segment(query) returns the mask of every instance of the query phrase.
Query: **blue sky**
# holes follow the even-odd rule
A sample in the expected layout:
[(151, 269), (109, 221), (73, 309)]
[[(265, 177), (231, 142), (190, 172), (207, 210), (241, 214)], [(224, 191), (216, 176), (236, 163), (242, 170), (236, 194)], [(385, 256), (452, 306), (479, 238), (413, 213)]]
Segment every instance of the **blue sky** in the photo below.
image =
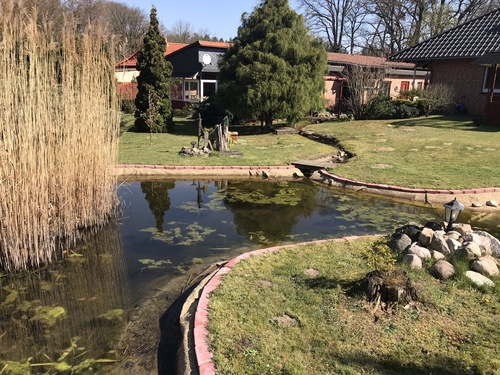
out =
[[(193, 28), (193, 31), (206, 30), (212, 35), (226, 40), (236, 36), (242, 13), (251, 11), (261, 0), (154, 0), (150, 1), (138, 0), (120, 0), (122, 3), (143, 9), (148, 16), (152, 5), (156, 6), (159, 20), (167, 29), (175, 24), (178, 20), (189, 22)], [(296, 0), (290, 0), (290, 6), (296, 10), (298, 9)]]

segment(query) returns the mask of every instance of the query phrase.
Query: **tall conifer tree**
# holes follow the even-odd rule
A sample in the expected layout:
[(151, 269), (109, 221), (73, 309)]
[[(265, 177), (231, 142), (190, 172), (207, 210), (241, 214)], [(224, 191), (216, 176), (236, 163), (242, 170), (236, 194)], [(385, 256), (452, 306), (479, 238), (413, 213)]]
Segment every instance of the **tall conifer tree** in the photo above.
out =
[(321, 108), (323, 104), (324, 76), (326, 72), (326, 53), (322, 42), (311, 35), (305, 25), (303, 17), (290, 8), (287, 0), (266, 0), (250, 14), (242, 16), (242, 24), (238, 30), (238, 35), (233, 45), (220, 61), (221, 69), (219, 91), (219, 98), (222, 104), (234, 113), (243, 117), (255, 116), (265, 122), (269, 128), (275, 118), (286, 118), (289, 123), (295, 123), (298, 119), (309, 111)]
[(150, 23), (146, 34), (143, 41), (143, 47), (137, 62), (137, 69), (140, 73), (137, 78), (138, 92), (135, 101), (136, 106), (135, 121), (136, 128), (140, 131), (163, 132), (170, 130), (173, 125), (172, 114), (172, 108), (170, 98), (170, 79), (172, 71), (172, 67), (170, 63), (165, 60), (164, 55), (166, 48), (166, 40), (161, 34), (159, 28), (159, 24), (156, 13), (156, 9), (153, 5), (150, 15)]

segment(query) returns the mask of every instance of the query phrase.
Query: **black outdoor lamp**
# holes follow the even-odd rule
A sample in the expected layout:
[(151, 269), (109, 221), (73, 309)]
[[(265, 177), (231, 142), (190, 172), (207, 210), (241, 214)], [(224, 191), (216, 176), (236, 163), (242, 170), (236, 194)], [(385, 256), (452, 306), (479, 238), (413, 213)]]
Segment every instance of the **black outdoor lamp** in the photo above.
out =
[(452, 225), (457, 222), (458, 218), (460, 214), (464, 209), (465, 208), (463, 204), (461, 203), (455, 198), (454, 200), (444, 204), (445, 210), (445, 220), (448, 224), (447, 229), (448, 232), (452, 229)]

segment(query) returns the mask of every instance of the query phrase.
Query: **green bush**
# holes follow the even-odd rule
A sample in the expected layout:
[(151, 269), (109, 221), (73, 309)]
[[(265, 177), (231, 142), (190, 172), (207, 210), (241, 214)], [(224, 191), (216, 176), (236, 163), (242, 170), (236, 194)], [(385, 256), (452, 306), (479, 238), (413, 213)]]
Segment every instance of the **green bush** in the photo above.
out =
[(392, 100), (389, 96), (382, 95), (375, 98), (368, 109), (366, 115), (366, 119), (397, 119), (417, 117), (422, 115), (422, 111), (419, 105), (420, 101), (414, 101), (402, 99)]
[(181, 109), (174, 109), (174, 114), (176, 117), (189, 118), (193, 116), (194, 110), (193, 106), (191, 104), (187, 104)]

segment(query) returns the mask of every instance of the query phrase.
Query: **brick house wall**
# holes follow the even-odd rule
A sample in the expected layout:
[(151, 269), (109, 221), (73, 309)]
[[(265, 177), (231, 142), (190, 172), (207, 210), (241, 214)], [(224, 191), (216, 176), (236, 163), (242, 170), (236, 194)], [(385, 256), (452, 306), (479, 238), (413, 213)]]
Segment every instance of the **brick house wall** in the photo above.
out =
[(483, 87), (485, 72), (485, 68), (481, 66), (472, 64), (475, 59), (448, 59), (446, 60), (434, 60), (431, 64), (431, 83), (440, 83), (448, 85), (454, 90), (455, 98), (455, 103), (463, 103), (469, 114), (478, 115), (482, 116), (484, 114), (487, 97), (487, 93), (483, 91)]

